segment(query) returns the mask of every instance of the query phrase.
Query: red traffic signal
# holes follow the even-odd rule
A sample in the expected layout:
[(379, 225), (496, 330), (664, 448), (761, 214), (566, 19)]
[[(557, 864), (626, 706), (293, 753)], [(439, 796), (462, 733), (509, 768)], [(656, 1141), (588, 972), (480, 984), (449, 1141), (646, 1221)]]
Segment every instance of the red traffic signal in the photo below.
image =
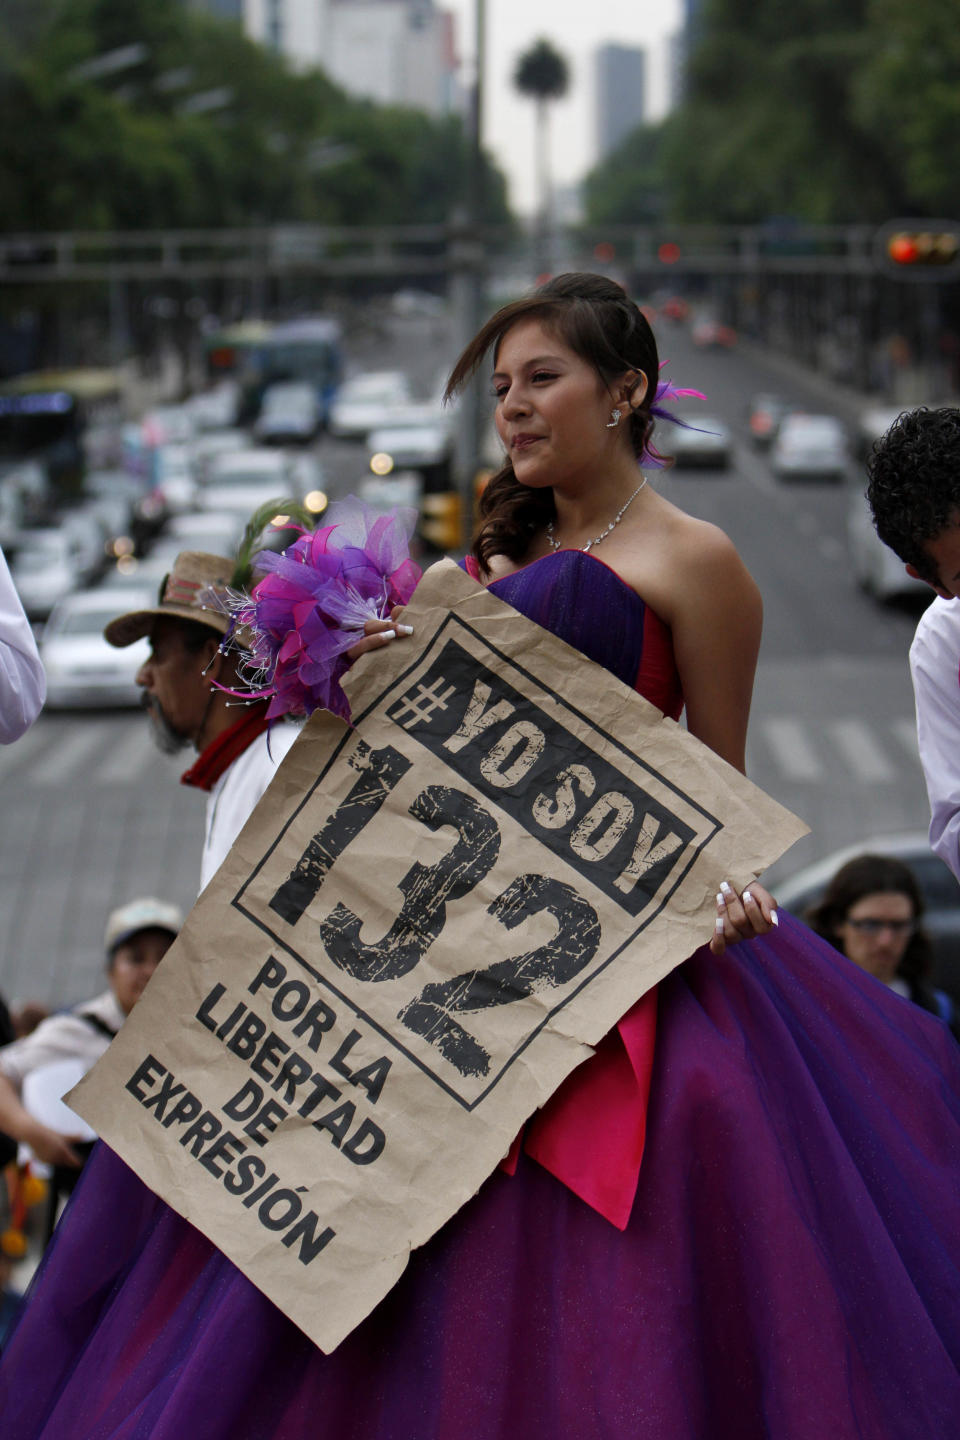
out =
[(882, 228), (877, 237), (877, 251), (883, 267), (905, 277), (915, 273), (919, 277), (936, 278), (938, 274), (960, 269), (960, 222), (942, 221), (896, 221)]

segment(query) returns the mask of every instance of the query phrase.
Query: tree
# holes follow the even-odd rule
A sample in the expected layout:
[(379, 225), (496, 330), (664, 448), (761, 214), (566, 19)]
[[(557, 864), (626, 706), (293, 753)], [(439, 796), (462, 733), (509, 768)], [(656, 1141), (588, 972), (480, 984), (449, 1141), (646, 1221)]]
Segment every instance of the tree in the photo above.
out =
[(662, 168), (663, 125), (640, 125), (631, 131), (609, 155), (587, 176), (584, 187), (584, 202), (587, 221), (592, 225), (650, 224), (662, 217), (664, 184)]
[(538, 243), (537, 270), (545, 269), (546, 243), (550, 225), (550, 201), (551, 189), (548, 140), (548, 103), (563, 97), (567, 92), (569, 85), (569, 69), (566, 59), (545, 39), (541, 38), (519, 58), (514, 74), (514, 86), (523, 96), (534, 99), (536, 122), (536, 160), (538, 203), (538, 220), (537, 227)]

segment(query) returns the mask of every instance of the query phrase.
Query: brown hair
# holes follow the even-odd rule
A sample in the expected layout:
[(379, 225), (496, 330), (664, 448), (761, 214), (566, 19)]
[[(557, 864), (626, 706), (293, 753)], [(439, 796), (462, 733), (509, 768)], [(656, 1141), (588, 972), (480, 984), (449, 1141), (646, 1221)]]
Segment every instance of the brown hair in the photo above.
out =
[[(449, 399), (471, 378), (490, 349), (495, 360), (505, 333), (518, 322), (536, 319), (555, 330), (560, 339), (592, 367), (606, 386), (630, 369), (643, 373), (648, 383), (644, 399), (630, 411), (629, 435), (638, 462), (645, 450), (659, 459), (650, 444), (655, 421), (649, 410), (655, 399), (659, 368), (656, 342), (646, 318), (620, 285), (604, 276), (588, 273), (569, 273), (554, 277), (531, 295), (508, 304), (490, 318), (460, 356), (449, 378), (445, 394)], [(518, 482), (509, 458), (486, 485), (479, 502), (480, 520), (471, 549), (484, 571), (494, 555), (502, 554), (517, 562), (524, 557), (532, 534), (556, 515), (552, 490), (527, 488)]]
[(924, 910), (923, 896), (915, 874), (906, 863), (893, 856), (863, 854), (847, 862), (832, 877), (819, 903), (806, 916), (807, 922), (814, 931), (844, 953), (839, 931), (854, 905), (868, 895), (883, 893), (902, 894), (910, 901), (913, 919), (917, 925), (896, 972), (912, 984), (928, 977), (932, 967), (932, 949), (930, 939), (920, 924)]

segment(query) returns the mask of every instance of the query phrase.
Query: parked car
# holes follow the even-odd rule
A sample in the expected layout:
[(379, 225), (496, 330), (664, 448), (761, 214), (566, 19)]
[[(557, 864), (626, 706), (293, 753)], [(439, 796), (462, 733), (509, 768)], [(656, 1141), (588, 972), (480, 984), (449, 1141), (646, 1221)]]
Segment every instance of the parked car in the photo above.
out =
[(233, 427), (216, 430), (211, 430), (195, 438), (189, 445), (194, 474), (198, 485), (205, 485), (210, 466), (216, 457), (250, 449), (254, 445), (251, 436), (243, 429)]
[(933, 592), (925, 582), (908, 575), (904, 563), (877, 535), (865, 494), (865, 474), (858, 468), (849, 478), (845, 523), (847, 544), (852, 572), (859, 586), (878, 601), (885, 602), (908, 596), (933, 598)]
[(162, 444), (153, 451), (152, 477), (155, 486), (162, 496), (168, 515), (175, 515), (190, 510), (195, 502), (197, 487), (192, 452), (188, 444)]
[(165, 444), (187, 444), (194, 435), (195, 427), (194, 420), (187, 405), (172, 405), (157, 407), (147, 412), (143, 418), (140, 428), (142, 441), (150, 448)]
[(216, 554), (233, 555), (243, 531), (244, 523), (235, 511), (216, 512), (206, 510), (174, 517), (169, 521), (151, 554), (155, 553), (157, 548), (175, 543), (182, 550), (198, 550)]
[(707, 467), (723, 469), (729, 465), (731, 450), (731, 434), (728, 426), (717, 416), (702, 416), (698, 414), (695, 419), (691, 418), (688, 426), (678, 425), (658, 428), (653, 442), (659, 445), (665, 455), (672, 455), (678, 467)]
[(854, 447), (858, 459), (865, 461), (869, 458), (875, 444), (886, 432), (906, 407), (887, 405), (876, 405), (869, 407), (860, 414), (857, 422)]
[(734, 347), (737, 342), (737, 335), (735, 330), (730, 326), (711, 318), (701, 318), (692, 326), (691, 335), (694, 344), (702, 348), (716, 348), (729, 349)]
[(846, 433), (843, 424), (831, 415), (794, 413), (783, 419), (771, 449), (770, 463), (773, 473), (780, 479), (818, 479), (843, 480), (848, 467), (849, 458)]
[(204, 484), (197, 494), (199, 511), (215, 511), (235, 514), (244, 524), (258, 507), (272, 499), (288, 498), (301, 499), (305, 492), (304, 471), (290, 455), (275, 449), (252, 448), (245, 451), (217, 456), (211, 461)]
[(241, 396), (240, 387), (236, 381), (225, 379), (219, 381), (210, 388), (191, 397), (186, 406), (196, 431), (213, 431), (235, 425), (239, 414)]
[(21, 532), (10, 560), (11, 577), (27, 616), (32, 620), (45, 620), (59, 601), (82, 586), (86, 580), (80, 550), (75, 539), (60, 529), (28, 529)]
[(103, 637), (103, 628), (121, 612), (152, 607), (156, 602), (156, 588), (133, 588), (121, 592), (98, 589), (78, 592), (67, 596), (56, 605), (43, 632), (39, 648), (47, 680), (47, 707), (53, 709), (78, 708), (94, 706), (135, 706), (139, 704), (140, 691), (135, 682), (136, 673), (149, 655), (149, 641), (142, 639), (123, 649), (112, 647)]
[(254, 436), (260, 443), (307, 443), (315, 437), (320, 427), (322, 418), (320, 403), (313, 385), (303, 382), (278, 382), (267, 387), (262, 398), (260, 413), (253, 426)]
[(407, 406), (414, 400), (408, 379), (401, 371), (389, 370), (364, 373), (345, 380), (341, 386), (330, 408), (328, 428), (332, 435), (342, 438), (362, 439), (373, 429), (392, 423), (397, 407)]
[(752, 397), (747, 408), (747, 426), (751, 440), (757, 448), (768, 448), (774, 440), (780, 425), (793, 408), (783, 397), (774, 394), (762, 393)]
[(868, 838), (859, 843), (841, 848), (810, 864), (773, 886), (778, 906), (801, 918), (820, 900), (830, 880), (843, 864), (859, 855), (868, 853), (895, 857), (909, 866), (916, 876), (923, 897), (925, 910), (923, 922), (932, 942), (935, 968), (932, 980), (960, 1001), (960, 884), (942, 860), (931, 851), (926, 833), (911, 832)]
[(424, 487), (428, 492), (450, 488), (453, 439), (451, 417), (438, 413), (433, 419), (420, 424), (385, 427), (371, 431), (367, 437), (367, 447), (370, 453), (370, 467), (374, 474), (385, 475), (400, 471), (413, 471), (420, 475)]

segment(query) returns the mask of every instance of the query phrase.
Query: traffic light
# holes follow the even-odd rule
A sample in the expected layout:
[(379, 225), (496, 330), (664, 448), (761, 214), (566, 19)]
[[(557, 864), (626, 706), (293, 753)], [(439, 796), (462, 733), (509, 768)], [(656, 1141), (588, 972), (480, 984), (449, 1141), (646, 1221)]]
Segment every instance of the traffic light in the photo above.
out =
[(435, 548), (444, 553), (461, 549), (463, 545), (463, 522), (461, 497), (455, 490), (423, 495), (420, 502), (421, 517), (419, 529), (422, 539)]
[(878, 232), (876, 249), (879, 258), (885, 269), (905, 278), (937, 279), (960, 269), (960, 222), (934, 220), (892, 221)]

